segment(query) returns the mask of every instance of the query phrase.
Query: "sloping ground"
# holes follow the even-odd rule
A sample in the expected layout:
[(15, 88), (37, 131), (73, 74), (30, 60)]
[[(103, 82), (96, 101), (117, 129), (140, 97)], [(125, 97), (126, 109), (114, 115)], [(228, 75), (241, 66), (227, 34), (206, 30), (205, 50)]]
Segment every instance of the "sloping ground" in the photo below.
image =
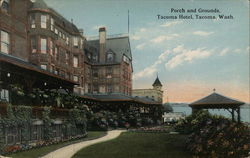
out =
[(73, 156), (73, 158), (131, 158), (193, 158), (189, 153), (185, 151), (185, 145), (186, 135), (172, 135), (165, 133), (143, 133), (131, 132), (127, 132), (120, 135), (117, 139), (106, 142), (93, 145), (83, 149)]

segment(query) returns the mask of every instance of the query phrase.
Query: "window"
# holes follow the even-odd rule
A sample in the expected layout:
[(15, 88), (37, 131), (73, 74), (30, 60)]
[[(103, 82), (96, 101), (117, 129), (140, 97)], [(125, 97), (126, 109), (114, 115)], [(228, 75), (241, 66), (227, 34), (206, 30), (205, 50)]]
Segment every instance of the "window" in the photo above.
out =
[(97, 55), (93, 55), (93, 61), (96, 62), (97, 62)]
[(83, 46), (83, 41), (84, 40), (80, 39), (80, 48), (84, 47)]
[(91, 85), (92, 84), (88, 83), (88, 93), (91, 93)]
[(94, 84), (93, 87), (93, 93), (98, 93), (99, 91), (99, 86), (96, 84)]
[(73, 77), (73, 81), (78, 82), (79, 81), (79, 77), (75, 75)]
[(32, 16), (31, 14), (30, 20), (31, 28), (36, 28), (35, 17), (34, 13)]
[(52, 18), (50, 19), (51, 25), (51, 31), (54, 31), (54, 19)]
[(70, 79), (70, 73), (66, 73), (65, 76), (66, 79)]
[(36, 53), (37, 51), (37, 44), (36, 37), (31, 37), (31, 51), (32, 53)]
[(69, 45), (69, 37), (66, 37), (66, 44)]
[(62, 34), (59, 30), (59, 37), (62, 37)]
[(47, 39), (43, 38), (41, 38), (41, 53), (42, 53), (46, 54), (47, 52)]
[(50, 53), (53, 57), (53, 50), (54, 46), (53, 45), (53, 41), (50, 41)]
[(74, 56), (73, 59), (73, 67), (78, 67), (79, 65), (79, 63), (78, 56)]
[(107, 56), (107, 60), (108, 62), (112, 62), (114, 59), (114, 54), (112, 53), (108, 53)]
[(66, 52), (66, 63), (68, 66), (69, 62), (69, 52)]
[(107, 91), (108, 93), (112, 93), (112, 85), (107, 85)]
[(55, 70), (55, 66), (53, 65), (51, 65), (51, 71), (53, 74)]
[(1, 8), (4, 12), (9, 13), (10, 11), (10, 4), (9, 0), (2, 0), (3, 1), (0, 1), (1, 4)]
[(130, 61), (128, 57), (124, 56), (123, 57), (123, 61), (127, 63), (128, 64), (130, 64)]
[(78, 38), (77, 37), (73, 37), (73, 43), (74, 47), (78, 48)]
[(3, 101), (9, 102), (9, 91), (6, 89), (2, 89), (0, 92), (0, 100)]
[(55, 51), (54, 54), (56, 59), (58, 59), (58, 47), (55, 47)]
[(59, 29), (55, 28), (55, 34), (59, 35), (58, 34), (58, 30)]
[(98, 69), (93, 69), (93, 77), (98, 77)]
[(112, 67), (108, 67), (106, 70), (106, 77), (108, 78), (112, 78)]
[(58, 75), (59, 69), (56, 69), (54, 73), (57, 75)]
[(47, 70), (47, 65), (43, 64), (42, 63), (41, 67), (43, 70)]
[(47, 27), (47, 16), (45, 15), (41, 15), (41, 28), (42, 28), (46, 29)]
[(1, 36), (1, 42), (0, 45), (2, 54), (3, 53), (9, 54), (10, 48), (10, 38), (9, 33), (5, 32), (6, 31), (1, 31), (0, 38)]
[(61, 71), (60, 75), (63, 77), (65, 77), (65, 71)]

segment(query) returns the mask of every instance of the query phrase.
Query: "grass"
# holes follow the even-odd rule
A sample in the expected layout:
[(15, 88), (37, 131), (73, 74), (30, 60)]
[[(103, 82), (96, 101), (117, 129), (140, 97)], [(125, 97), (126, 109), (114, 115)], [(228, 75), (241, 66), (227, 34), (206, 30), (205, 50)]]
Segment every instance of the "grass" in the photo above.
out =
[(9, 157), (16, 158), (37, 158), (47, 154), (51, 152), (67, 145), (68, 145), (79, 142), (80, 141), (88, 140), (89, 139), (93, 139), (101, 136), (105, 134), (107, 132), (93, 131), (89, 131), (87, 137), (83, 138), (79, 140), (70, 141), (66, 142), (64, 142), (57, 144), (46, 146), (40, 148), (32, 149), (27, 151), (19, 152), (14, 154), (8, 155)]
[(127, 132), (122, 134), (118, 138), (110, 141), (90, 146), (81, 150), (72, 157), (75, 158), (131, 158), (192, 158), (192, 155), (185, 151), (185, 145), (186, 135), (172, 135), (165, 133), (139, 133)]

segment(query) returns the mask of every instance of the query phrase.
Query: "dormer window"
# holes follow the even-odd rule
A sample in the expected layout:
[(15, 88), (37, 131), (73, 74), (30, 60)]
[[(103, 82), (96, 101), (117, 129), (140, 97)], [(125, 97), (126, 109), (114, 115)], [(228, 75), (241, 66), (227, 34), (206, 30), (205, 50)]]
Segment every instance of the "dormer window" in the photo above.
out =
[(128, 64), (130, 64), (130, 61), (128, 57), (124, 55), (123, 57), (123, 61)]
[(110, 51), (107, 55), (107, 61), (110, 62), (114, 61), (114, 54), (111, 52)]
[(93, 61), (96, 62), (97, 62), (97, 55), (93, 55)]
[(89, 53), (88, 52), (87, 56), (90, 61), (91, 59), (91, 54)]
[(8, 0), (1, 0), (0, 3), (2, 11), (8, 13), (10, 12), (10, 1)]

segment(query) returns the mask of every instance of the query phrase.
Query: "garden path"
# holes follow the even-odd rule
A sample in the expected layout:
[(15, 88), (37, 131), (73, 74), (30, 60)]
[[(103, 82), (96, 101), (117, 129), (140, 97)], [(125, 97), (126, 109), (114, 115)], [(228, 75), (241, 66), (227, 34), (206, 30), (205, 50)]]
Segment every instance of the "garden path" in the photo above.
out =
[(121, 133), (125, 131), (126, 130), (114, 130), (112, 131), (108, 131), (107, 135), (103, 137), (96, 139), (82, 142), (74, 144), (67, 146), (64, 147), (54, 151), (42, 157), (43, 158), (70, 158), (77, 152), (83, 148), (94, 144), (106, 141), (117, 138)]

